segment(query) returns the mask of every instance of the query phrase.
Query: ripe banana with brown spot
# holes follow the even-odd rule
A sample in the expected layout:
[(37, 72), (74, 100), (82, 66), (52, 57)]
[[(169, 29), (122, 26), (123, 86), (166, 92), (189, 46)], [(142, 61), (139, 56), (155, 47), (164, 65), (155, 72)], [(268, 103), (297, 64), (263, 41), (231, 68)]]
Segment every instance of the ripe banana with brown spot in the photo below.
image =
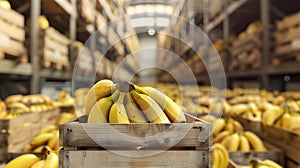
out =
[(134, 90), (133, 90), (131, 91), (130, 92), (132, 97), (135, 101), (139, 107), (144, 113), (148, 120), (152, 123), (170, 123), (170, 121), (159, 105), (149, 96), (142, 94), (139, 93)]
[(97, 101), (104, 97), (106, 97), (112, 94), (116, 89), (116, 84), (114, 84), (111, 80), (105, 79), (98, 82), (94, 85), (93, 86), (88, 92), (86, 98), (85, 108), (86, 114), (90, 114), (89, 113), (91, 109)]
[(258, 136), (253, 133), (249, 131), (245, 131), (243, 135), (247, 138), (250, 144), (250, 145), (254, 150), (255, 151), (266, 151), (266, 148), (261, 140)]
[(186, 122), (186, 119), (184, 113), (178, 105), (171, 99), (163, 93), (156, 89), (151, 87), (140, 87), (136, 85), (134, 85), (134, 87), (137, 91), (137, 92), (145, 94), (148, 96), (149, 96), (161, 107), (171, 122)]
[(148, 121), (148, 120), (142, 111), (140, 110), (131, 96), (130, 93), (126, 93), (125, 98), (125, 108), (128, 116), (131, 123), (147, 123)]
[(124, 98), (126, 93), (124, 92), (120, 92), (120, 94), (118, 100), (114, 103), (110, 109), (109, 114), (109, 122), (112, 123), (118, 123), (129, 124), (130, 122), (128, 118), (128, 117), (124, 104)]
[(111, 96), (102, 98), (96, 102), (90, 111), (88, 118), (88, 123), (107, 123), (109, 118), (109, 112), (111, 108), (114, 103), (114, 102), (119, 95), (120, 92), (117, 89)]

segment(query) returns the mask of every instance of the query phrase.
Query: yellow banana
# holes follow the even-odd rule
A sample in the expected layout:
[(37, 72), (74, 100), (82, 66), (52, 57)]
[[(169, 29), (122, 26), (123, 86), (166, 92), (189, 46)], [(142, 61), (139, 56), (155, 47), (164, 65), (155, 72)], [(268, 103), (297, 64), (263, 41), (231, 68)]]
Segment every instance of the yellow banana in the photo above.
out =
[(205, 115), (201, 117), (200, 118), (200, 119), (205, 121), (211, 123), (211, 124), (217, 122), (217, 118), (212, 115)]
[(249, 142), (251, 147), (252, 147), (254, 151), (266, 151), (266, 148), (261, 140), (258, 136), (253, 133), (249, 131), (245, 131), (243, 135), (247, 138)]
[(227, 130), (231, 132), (234, 132), (234, 126), (232, 122), (230, 121), (232, 120), (227, 120), (227, 122), (225, 126), (225, 130)]
[(143, 112), (139, 109), (134, 101), (131, 96), (130, 93), (128, 93), (125, 95), (125, 99), (126, 103), (125, 104), (125, 108), (127, 112), (129, 119), (131, 123), (147, 123), (148, 121), (146, 117)]
[(213, 150), (212, 154), (213, 152), (212, 160), (213, 158), (213, 163), (212, 164), (214, 168), (220, 168), (221, 167), (220, 162), (221, 158), (222, 159), (219, 154), (220, 153), (215, 150)]
[(247, 139), (244, 135), (240, 134), (239, 137), (240, 135), (240, 139), (239, 150), (242, 151), (246, 152), (250, 151), (250, 145)]
[(109, 112), (111, 108), (114, 103), (115, 97), (116, 99), (119, 94), (119, 92), (117, 89), (111, 96), (102, 98), (100, 100), (99, 99), (95, 105), (94, 103), (94, 105), (90, 111), (88, 118), (88, 123), (105, 123), (108, 121), (109, 117)]
[(53, 134), (51, 133), (43, 133), (45, 134), (41, 134), (37, 136), (31, 141), (31, 145), (34, 147), (43, 145), (47, 143), (53, 136)]
[(121, 91), (118, 99), (112, 106), (109, 112), (109, 122), (112, 123), (130, 123), (129, 119), (128, 118), (124, 104), (124, 97), (126, 93)]
[(284, 168), (282, 166), (271, 160), (267, 160), (269, 159), (262, 161), (258, 164), (261, 165), (266, 166), (272, 168)]
[(227, 130), (226, 131), (222, 131), (221, 133), (217, 135), (214, 142), (217, 143), (221, 143), (224, 139), (232, 134), (232, 132)]
[(32, 168), (43, 168), (45, 163), (45, 160), (41, 160), (37, 162), (32, 166), (30, 167)]
[(136, 85), (134, 85), (134, 87), (137, 91), (138, 92), (145, 94), (148, 96), (149, 96), (161, 107), (166, 114), (168, 118), (169, 118), (171, 122), (186, 122), (186, 119), (184, 113), (178, 105), (171, 99), (163, 93), (156, 89), (151, 87), (140, 87)]
[(235, 133), (231, 135), (227, 143), (227, 147), (228, 151), (233, 151), (231, 152), (237, 151), (239, 146), (240, 140), (240, 138), (238, 134), (236, 133)]
[(217, 150), (219, 150), (222, 154), (222, 155), (221, 159), (225, 160), (222, 162), (224, 162), (223, 166), (226, 167), (228, 166), (229, 162), (229, 156), (227, 151), (225, 147), (222, 145), (218, 143), (214, 144), (213, 147)]
[(56, 123), (56, 125), (58, 125), (69, 121), (76, 118), (76, 116), (74, 114), (65, 112), (63, 113), (61, 113)]
[(153, 123), (170, 123), (170, 121), (166, 115), (157, 103), (150, 97), (144, 94), (137, 93), (135, 90), (131, 90), (133, 91), (130, 91), (131, 95), (141, 110), (143, 110), (144, 113), (148, 120)]
[(54, 153), (50, 153), (47, 157), (46, 162), (45, 160), (44, 167), (42, 168), (58, 168), (58, 155)]
[(224, 119), (222, 118), (220, 119), (218, 120), (220, 121), (217, 121), (214, 128), (213, 129), (213, 136), (217, 136), (223, 129), (225, 127), (225, 123), (226, 124)]
[(33, 152), (38, 153), (42, 153), (42, 150), (44, 146), (42, 145), (37, 147), (33, 150)]
[(23, 151), (26, 152), (32, 151), (33, 147), (33, 145), (32, 147), (29, 143), (27, 146), (26, 145)]
[(291, 115), (287, 112), (282, 116), (281, 120), (282, 119), (281, 121), (283, 122), (281, 124), (282, 128), (288, 129), (290, 127), (290, 123)]
[(233, 128), (234, 126), (234, 131), (243, 131), (243, 126), (240, 124), (241, 123), (235, 120), (232, 120)]
[(59, 144), (59, 131), (58, 130), (53, 133), (54, 134), (52, 138), (49, 140), (47, 144), (50, 148), (54, 150), (58, 148)]
[(285, 109), (277, 106), (274, 106), (269, 108), (264, 112), (263, 116), (263, 120), (262, 120), (264, 125), (273, 125), (274, 123), (279, 117), (283, 115), (285, 110), (283, 110)]
[(90, 114), (89, 113), (91, 109), (97, 101), (104, 97), (106, 97), (112, 94), (116, 88), (116, 86), (111, 80), (105, 79), (96, 83), (88, 92), (86, 97), (85, 108), (86, 114)]
[(16, 158), (11, 161), (6, 165), (5, 166), (4, 168), (29, 168), (33, 165), (40, 160), (36, 155), (32, 154), (26, 154), (22, 155)]
[(239, 104), (231, 106), (231, 110), (230, 111), (231, 115), (236, 115), (234, 116), (240, 115), (245, 112), (249, 109), (249, 106), (245, 104)]
[(44, 134), (45, 133), (49, 133), (53, 131), (54, 130), (58, 129), (57, 126), (53, 125), (48, 125), (50, 126), (47, 126), (43, 128), (39, 131), (37, 135)]
[(9, 106), (6, 106), (10, 109), (19, 109), (23, 112), (29, 112), (30, 110), (25, 104), (18, 102), (13, 102), (7, 105)]

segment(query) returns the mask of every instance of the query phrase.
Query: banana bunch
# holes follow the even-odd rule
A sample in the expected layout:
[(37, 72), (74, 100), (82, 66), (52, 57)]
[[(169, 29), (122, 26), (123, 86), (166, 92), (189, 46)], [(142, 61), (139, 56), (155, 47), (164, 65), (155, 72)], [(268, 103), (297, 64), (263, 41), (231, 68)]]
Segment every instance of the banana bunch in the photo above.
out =
[(251, 163), (250, 168), (283, 168), (282, 166), (275, 162), (271, 160), (267, 159), (265, 160), (252, 160)]
[(32, 141), (31, 141), (29, 145), (25, 147), (24, 152), (27, 152), (32, 151), (37, 153), (41, 153), (45, 145), (49, 147), (52, 150), (59, 150), (59, 144), (58, 146), (59, 140), (59, 131), (57, 126), (53, 125), (49, 125), (41, 129)]
[(24, 154), (12, 160), (8, 163), (6, 164), (4, 168), (58, 168), (58, 161), (59, 163), (58, 156), (58, 151), (54, 151), (46, 147), (45, 146), (42, 150), (42, 157), (40, 158), (33, 154)]
[(77, 117), (75, 113), (75, 111), (71, 111), (73, 112), (66, 112), (60, 113), (59, 117), (58, 117), (56, 122), (56, 126), (60, 126), (59, 125), (72, 120), (76, 119)]
[(213, 159), (212, 162), (214, 168), (226, 168), (228, 166), (229, 162), (229, 157), (228, 152), (225, 147), (221, 144), (219, 143), (217, 143), (212, 146)]
[(257, 151), (266, 151), (266, 148), (261, 140), (258, 136), (253, 133), (249, 131), (242, 132), (236, 132), (234, 133), (226, 130), (217, 135), (215, 139), (214, 138), (214, 143), (220, 143), (225, 146), (226, 149), (231, 152), (240, 151), (242, 151), (247, 152), (252, 150)]
[(88, 123), (107, 123), (105, 122), (114, 123), (159, 123), (182, 122), (187, 122), (184, 114), (180, 107), (168, 97), (157, 89), (150, 87), (142, 87), (126, 82), (115, 84), (111, 80), (104, 79), (95, 84), (89, 91), (87, 95), (85, 110), (86, 110), (86, 114), (89, 114), (88, 119)]
[(227, 131), (233, 133), (231, 132), (243, 131), (243, 126), (237, 121), (231, 118), (221, 118), (219, 119), (215, 117), (212, 115), (206, 115), (199, 118), (201, 119), (208, 122), (212, 124), (213, 132), (213, 136), (215, 137), (219, 135), (219, 133), (224, 132), (222, 131)]
[(54, 103), (56, 107), (67, 107), (74, 106), (74, 100), (69, 93), (65, 91), (61, 91), (59, 95)]

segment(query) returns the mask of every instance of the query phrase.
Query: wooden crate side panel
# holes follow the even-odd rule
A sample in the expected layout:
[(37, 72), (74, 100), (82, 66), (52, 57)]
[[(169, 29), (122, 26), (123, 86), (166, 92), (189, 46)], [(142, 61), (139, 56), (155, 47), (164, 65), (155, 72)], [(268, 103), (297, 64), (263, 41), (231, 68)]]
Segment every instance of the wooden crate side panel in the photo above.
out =
[(24, 42), (25, 38), (25, 29), (23, 28), (17, 27), (1, 19), (0, 20), (0, 32), (7, 34), (8, 36), (14, 39), (19, 41)]
[(294, 39), (300, 38), (300, 27), (299, 27), (283, 32), (279, 32), (275, 33), (275, 40), (277, 45), (289, 42), (293, 40)]
[(66, 54), (67, 55), (69, 50), (68, 47), (68, 45), (65, 45), (58, 42), (47, 36), (46, 35), (43, 39), (43, 44), (42, 48), (43, 47), (50, 49), (54, 51), (59, 51), (63, 54)]
[(277, 22), (276, 25), (278, 30), (283, 30), (294, 26), (300, 23), (300, 12), (297, 13), (286, 17), (282, 20)]
[(9, 22), (21, 27), (24, 27), (25, 22), (24, 21), (24, 16), (13, 10), (3, 9), (5, 8), (0, 7), (0, 18), (1, 18)]
[[(206, 151), (185, 151), (187, 150), (179, 151), (166, 151), (162, 153), (156, 155), (145, 157), (128, 157), (119, 155), (106, 150), (100, 151), (82, 151), (65, 151), (61, 152), (60, 159), (60, 168), (82, 168), (105, 167), (109, 168), (114, 167), (123, 167), (132, 168), (149, 167), (153, 168), (158, 167), (174, 167), (205, 168), (211, 167), (211, 163), (207, 160), (210, 158), (210, 152)], [(117, 152), (131, 152), (128, 154), (140, 156), (150, 151), (114, 151)]]
[(51, 27), (47, 29), (44, 32), (44, 36), (48, 36), (54, 40), (62, 44), (67, 45), (71, 42), (70, 41), (66, 36), (62, 34), (58, 31)]
[(252, 43), (261, 44), (260, 35), (260, 33), (251, 33), (253, 34), (249, 34), (243, 38), (237, 39), (238, 40), (234, 41), (233, 46), (233, 48), (239, 48), (245, 45), (245, 44)]
[[(61, 140), (60, 144), (63, 146), (86, 147), (95, 147), (100, 146), (97, 144), (101, 144), (107, 147), (131, 147), (142, 146), (146, 147), (173, 146), (172, 144), (178, 144), (175, 146), (193, 146), (195, 147), (203, 145), (204, 147), (208, 148), (207, 140), (209, 132), (209, 128), (200, 131), (201, 127), (206, 127), (203, 123), (199, 124), (196, 128), (192, 128), (185, 136), (183, 139), (178, 142), (176, 141), (178, 136), (182, 136), (182, 133), (193, 126), (190, 124), (175, 123), (171, 124), (116, 124), (112, 125), (115, 131), (111, 131), (111, 124), (82, 124), (76, 123), (68, 123), (61, 127), (63, 135), (60, 140)], [(162, 132), (167, 129), (173, 131), (160, 135), (164, 137), (159, 139), (160, 141), (151, 138), (152, 135), (156, 135)], [(130, 136), (138, 136), (143, 141), (137, 141)], [(120, 133), (124, 135), (129, 135), (127, 139), (121, 138)], [(97, 139), (96, 143), (89, 135), (91, 135)], [(88, 131), (89, 133), (85, 132)]]
[(26, 50), (23, 43), (18, 41), (16, 41), (12, 39), (10, 39), (7, 44), (0, 45), (0, 51), (1, 51), (8, 54), (15, 56), (21, 56), (25, 54), (26, 54)]
[(47, 48), (43, 48), (42, 50), (42, 54), (40, 55), (42, 55), (44, 60), (47, 61), (55, 63), (64, 65), (68, 65), (69, 61), (68, 63), (68, 56), (64, 54), (58, 52), (57, 54), (55, 51), (54, 51)]

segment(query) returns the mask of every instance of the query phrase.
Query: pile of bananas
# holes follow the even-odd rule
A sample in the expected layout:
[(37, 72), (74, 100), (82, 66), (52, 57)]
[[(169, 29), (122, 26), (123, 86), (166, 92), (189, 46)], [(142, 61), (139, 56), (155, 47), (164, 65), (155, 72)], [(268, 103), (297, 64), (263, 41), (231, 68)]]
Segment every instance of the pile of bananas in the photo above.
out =
[(86, 114), (89, 114), (88, 119), (88, 123), (107, 123), (105, 122), (114, 123), (161, 123), (182, 122), (186, 122), (186, 119), (184, 113), (178, 105), (174, 101), (158, 90), (154, 88), (150, 87), (142, 87), (126, 82), (115, 84), (111, 81), (106, 79), (100, 81), (93, 86), (89, 91), (87, 95), (85, 110), (86, 110)]
[(61, 91), (55, 102), (54, 101), (55, 106), (60, 107), (70, 107), (74, 106), (74, 100), (69, 93), (65, 91)]
[(271, 160), (267, 159), (265, 160), (253, 160), (252, 159), (251, 164), (249, 168), (283, 168), (282, 166), (275, 162)]
[(56, 122), (56, 126), (60, 126), (59, 125), (69, 121), (73, 120), (77, 118), (77, 115), (76, 115), (74, 110), (70, 111), (72, 112), (64, 112), (60, 113), (59, 117), (58, 117)]
[(213, 154), (212, 153), (213, 159), (212, 157), (213, 161), (212, 163), (213, 167), (214, 168), (226, 168), (228, 166), (229, 162), (229, 157), (228, 152), (225, 147), (222, 144), (218, 143), (217, 143), (212, 146), (212, 150)]
[(201, 119), (208, 122), (212, 124), (213, 132), (213, 136), (216, 137), (221, 132), (225, 131), (232, 132), (243, 131), (243, 126), (237, 121), (231, 118), (221, 118), (219, 119), (212, 115), (206, 115), (199, 118)]
[(33, 154), (24, 154), (10, 161), (4, 168), (58, 168), (58, 161), (59, 163), (58, 155), (57, 151), (53, 151), (50, 149), (46, 147), (44, 147), (42, 152), (43, 154), (41, 158)]
[(253, 133), (249, 131), (245, 131), (245, 132), (242, 131), (238, 132), (234, 132), (228, 131), (226, 130), (217, 135), (215, 139), (214, 138), (214, 143), (220, 143), (225, 146), (227, 150), (231, 152), (240, 151), (248, 152), (252, 150), (255, 151), (266, 151), (266, 147), (264, 145), (262, 141), (258, 136)]
[(41, 112), (51, 110), (53, 110), (55, 107), (51, 101), (47, 96), (40, 94), (36, 94), (38, 95), (29, 95), (25, 96), (19, 95), (14, 95), (10, 96), (5, 99), (5, 104), (1, 101), (0, 103), (2, 107), (3, 108), (7, 107), (5, 111), (0, 111), (0, 118), (4, 118), (7, 119), (12, 118), (18, 116), (23, 113), (32, 112)]
[(42, 153), (44, 146), (48, 146), (51, 150), (58, 151), (59, 149), (59, 131), (57, 126), (53, 125), (49, 125), (41, 129), (37, 135), (36, 136), (30, 143), (29, 145), (25, 147), (24, 152), (27, 152), (32, 151), (36, 153)]

